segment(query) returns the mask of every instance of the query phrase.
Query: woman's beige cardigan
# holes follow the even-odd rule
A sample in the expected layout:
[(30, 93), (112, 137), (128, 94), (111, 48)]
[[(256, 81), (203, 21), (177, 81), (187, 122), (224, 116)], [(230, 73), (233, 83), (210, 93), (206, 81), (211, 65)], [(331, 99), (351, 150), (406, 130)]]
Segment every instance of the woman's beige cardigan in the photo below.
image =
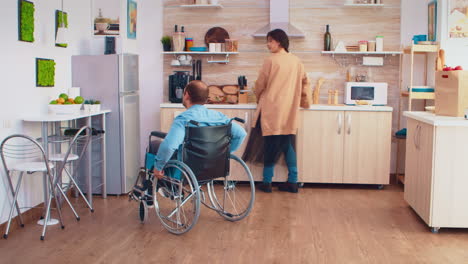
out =
[(257, 98), (257, 108), (252, 125), (254, 128), (260, 115), (261, 116), (262, 136), (296, 134), (298, 129), (299, 107), (309, 108), (311, 103), (311, 93), (310, 82), (302, 64), (298, 57), (284, 51), (282, 51), (274, 54), (265, 60), (255, 84), (255, 94)]

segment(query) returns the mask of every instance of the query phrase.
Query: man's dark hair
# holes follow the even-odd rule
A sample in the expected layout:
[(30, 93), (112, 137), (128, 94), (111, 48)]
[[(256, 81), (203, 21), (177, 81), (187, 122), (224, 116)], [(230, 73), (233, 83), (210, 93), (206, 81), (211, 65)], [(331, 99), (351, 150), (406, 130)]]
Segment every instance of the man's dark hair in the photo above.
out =
[(287, 53), (288, 51), (289, 53), (289, 39), (287, 35), (283, 30), (279, 29), (275, 29), (267, 33), (267, 40), (269, 36), (270, 37), (274, 40), (280, 43), (281, 47), (283, 47)]
[(208, 98), (208, 89), (207, 85), (203, 82), (198, 80), (194, 80), (194, 81), (189, 82), (185, 88), (185, 92), (187, 92), (190, 98), (190, 101), (194, 104), (201, 104), (201, 105), (205, 104)]

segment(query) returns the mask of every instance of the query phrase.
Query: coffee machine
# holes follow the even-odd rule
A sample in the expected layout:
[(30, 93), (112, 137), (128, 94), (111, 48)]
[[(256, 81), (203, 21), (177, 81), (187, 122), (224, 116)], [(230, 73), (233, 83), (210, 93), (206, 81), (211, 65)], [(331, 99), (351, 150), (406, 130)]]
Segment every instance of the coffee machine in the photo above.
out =
[(190, 71), (175, 71), (173, 75), (169, 75), (169, 101), (172, 103), (182, 103), (183, 93), (185, 86), (194, 78), (190, 75)]

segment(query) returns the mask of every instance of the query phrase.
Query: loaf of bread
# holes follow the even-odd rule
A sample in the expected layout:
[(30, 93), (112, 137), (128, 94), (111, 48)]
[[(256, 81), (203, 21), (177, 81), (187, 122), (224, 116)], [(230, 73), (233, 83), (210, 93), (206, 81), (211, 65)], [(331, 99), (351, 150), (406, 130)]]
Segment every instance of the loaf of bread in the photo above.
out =
[(239, 87), (235, 85), (224, 85), (222, 89), (224, 93), (232, 95), (237, 95), (239, 90)]
[(236, 95), (226, 95), (226, 102), (232, 104), (237, 104), (238, 102), (238, 96)]
[(221, 88), (218, 86), (212, 85), (208, 87), (209, 91), (208, 100), (209, 103), (220, 103), (225, 102), (226, 98), (225, 94)]

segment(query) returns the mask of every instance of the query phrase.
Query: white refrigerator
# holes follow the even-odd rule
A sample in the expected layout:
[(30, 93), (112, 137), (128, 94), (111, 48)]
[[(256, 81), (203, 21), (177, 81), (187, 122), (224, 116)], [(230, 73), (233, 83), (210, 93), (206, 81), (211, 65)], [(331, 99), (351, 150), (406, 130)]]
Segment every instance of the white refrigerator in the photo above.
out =
[[(106, 154), (107, 190), (108, 194), (121, 194), (129, 192), (135, 183), (140, 163), (140, 119), (139, 98), (138, 55), (130, 54), (114, 54), (110, 55), (86, 55), (72, 56), (72, 86), (81, 88), (81, 95), (86, 99), (101, 100), (101, 108), (111, 110), (106, 119)], [(93, 192), (98, 193), (99, 188), (94, 188), (94, 184), (99, 182), (93, 180)]]

